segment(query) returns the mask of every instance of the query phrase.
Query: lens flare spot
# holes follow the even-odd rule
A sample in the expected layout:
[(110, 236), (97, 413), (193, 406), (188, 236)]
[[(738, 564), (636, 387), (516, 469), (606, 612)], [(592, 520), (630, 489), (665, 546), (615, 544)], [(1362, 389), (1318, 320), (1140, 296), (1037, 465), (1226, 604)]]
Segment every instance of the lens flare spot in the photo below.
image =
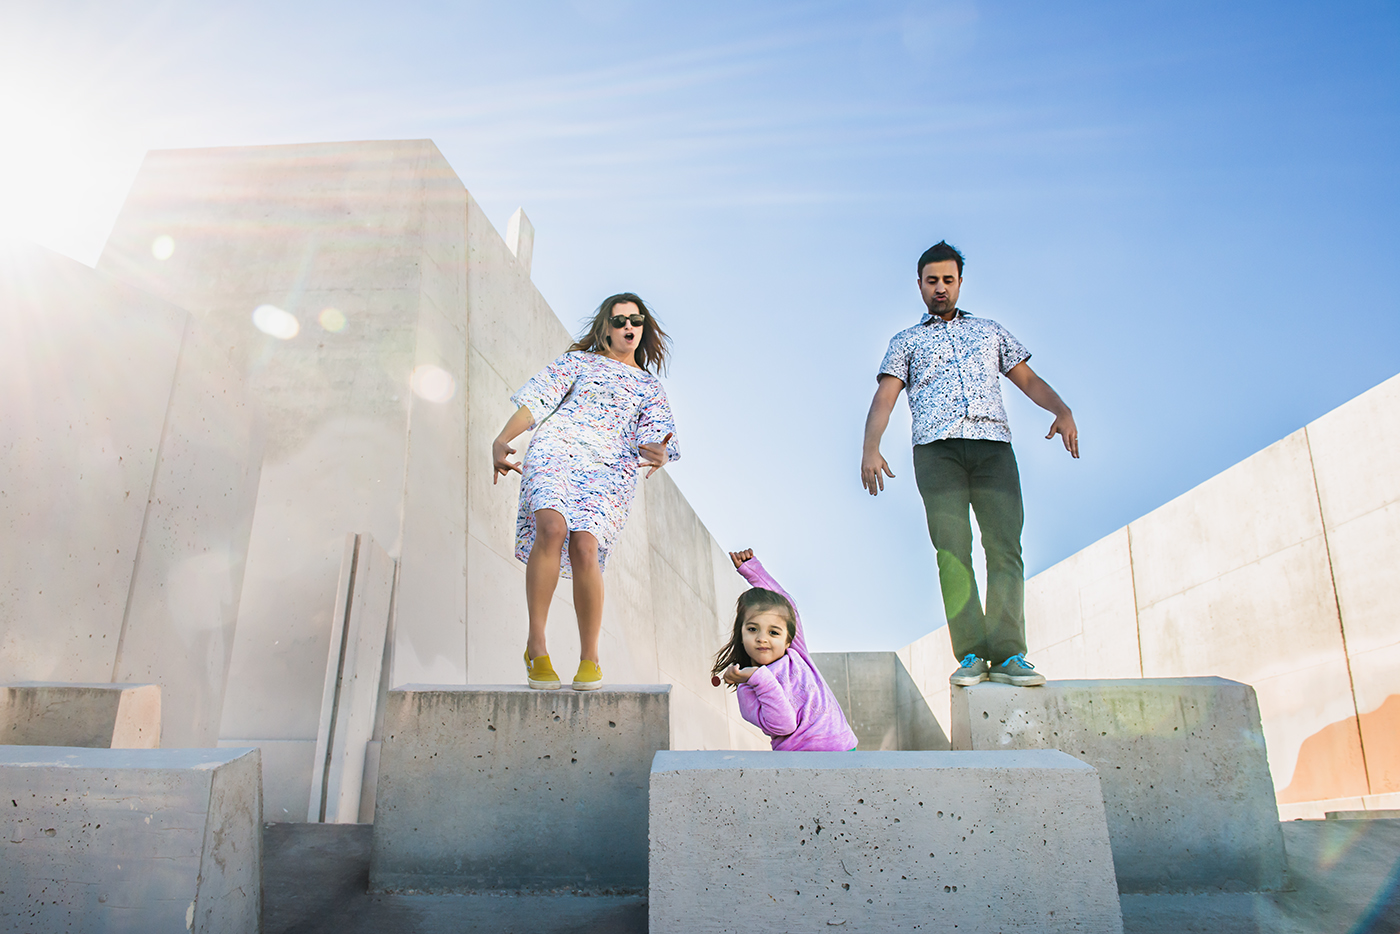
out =
[(411, 388), (416, 395), (430, 402), (442, 403), (451, 399), (455, 393), (455, 381), (452, 375), (442, 368), (432, 364), (423, 364), (414, 369), (411, 378)]
[(323, 329), (329, 332), (339, 332), (345, 327), (347, 320), (343, 312), (333, 307), (327, 307), (321, 311), (318, 317), (319, 323)]
[(299, 333), (300, 325), (295, 316), (273, 305), (265, 304), (257, 307), (254, 311), (252, 316), (254, 325), (261, 331), (271, 336), (284, 340), (288, 340), (294, 337)]
[(175, 247), (175, 243), (172, 237), (163, 234), (158, 236), (152, 241), (151, 250), (153, 257), (160, 261), (168, 260), (173, 254)]

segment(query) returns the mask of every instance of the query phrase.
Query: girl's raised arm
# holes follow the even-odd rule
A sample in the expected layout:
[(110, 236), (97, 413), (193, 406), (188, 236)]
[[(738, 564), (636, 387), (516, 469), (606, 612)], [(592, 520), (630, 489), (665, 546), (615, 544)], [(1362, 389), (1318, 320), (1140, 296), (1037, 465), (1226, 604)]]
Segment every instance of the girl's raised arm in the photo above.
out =
[(740, 564), (737, 570), (752, 586), (774, 591), (781, 594), (793, 608), (796, 625), (796, 632), (791, 647), (806, 655), (807, 650), (802, 622), (794, 600), (766, 570), (756, 557), (751, 557)]

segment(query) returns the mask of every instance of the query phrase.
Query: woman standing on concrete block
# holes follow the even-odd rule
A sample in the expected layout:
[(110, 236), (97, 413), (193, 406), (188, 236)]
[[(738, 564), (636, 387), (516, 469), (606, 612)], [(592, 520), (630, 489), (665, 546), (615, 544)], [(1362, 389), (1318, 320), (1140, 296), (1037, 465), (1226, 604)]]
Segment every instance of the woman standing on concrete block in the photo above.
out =
[[(510, 469), (522, 473), (515, 556), (525, 563), (529, 632), (525, 658), (529, 687), (548, 690), (563, 686), (547, 655), (545, 632), (548, 611), (560, 575), (571, 577), (580, 638), (580, 665), (571, 686), (576, 690), (592, 690), (602, 686), (598, 647), (604, 595), (603, 572), (610, 549), (627, 522), (640, 468), (648, 467), (647, 477), (681, 454), (674, 443), (674, 420), (662, 385), (652, 371), (665, 368), (669, 339), (640, 297), (624, 292), (603, 300), (589, 327), (566, 352), (525, 384), (511, 399), (519, 406), (493, 443), (493, 483)], [(509, 461), (512, 439), (538, 425), (522, 464)]]

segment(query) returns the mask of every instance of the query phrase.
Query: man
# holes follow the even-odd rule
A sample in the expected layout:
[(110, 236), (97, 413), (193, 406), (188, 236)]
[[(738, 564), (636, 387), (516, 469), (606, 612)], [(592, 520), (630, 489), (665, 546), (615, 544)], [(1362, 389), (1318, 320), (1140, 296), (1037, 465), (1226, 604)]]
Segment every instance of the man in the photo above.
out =
[[(900, 390), (907, 388), (913, 420), (914, 468), (937, 558), (941, 589), (954, 652), (960, 667), (949, 677), (952, 685), (969, 686), (987, 680), (1021, 686), (1044, 685), (1045, 679), (1025, 657), (1024, 574), (1020, 543), (1023, 510), (1018, 471), (997, 375), (1004, 375), (1040, 407), (1055, 415), (1046, 440), (1059, 434), (1069, 454), (1078, 458), (1078, 433), (1070, 408), (1027, 364), (1030, 354), (1006, 329), (992, 320), (968, 315), (957, 307), (965, 259), (957, 249), (942, 240), (923, 254), (918, 261), (920, 295), (928, 310), (919, 324), (895, 334), (881, 365), (877, 389), (866, 423), (861, 471), (863, 484), (872, 496), (883, 490), (884, 476), (895, 477), (878, 448)], [(968, 507), (975, 511), (987, 559), (987, 607), (984, 615), (971, 563), (972, 539)]]

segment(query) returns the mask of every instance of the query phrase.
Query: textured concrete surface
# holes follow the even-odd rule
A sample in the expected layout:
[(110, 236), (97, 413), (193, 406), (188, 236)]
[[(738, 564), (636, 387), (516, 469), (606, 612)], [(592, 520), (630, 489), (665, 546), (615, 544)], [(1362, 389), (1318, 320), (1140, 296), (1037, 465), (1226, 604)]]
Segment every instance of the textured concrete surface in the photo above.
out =
[[(1392, 468), (1400, 454), (1400, 376), (1388, 380), (1028, 581), (1026, 607), (1030, 658), (1052, 679), (1219, 676), (1250, 684), (1256, 689), (1281, 816), (1320, 818), (1327, 810), (1393, 808), (1400, 804), (1400, 628), (1395, 627), (1393, 608), (1400, 599), (1400, 579), (1392, 572), (1400, 558), (1400, 475)], [(910, 668), (933, 705), (933, 683)]]
[(262, 450), (262, 419), (246, 385), (202, 321), (178, 307), (37, 246), (0, 249), (0, 389), (6, 408), (0, 429), (0, 538), (0, 681), (135, 682), (161, 684), (165, 705), (162, 745), (213, 745), (218, 731)]
[(863, 751), (892, 750), (945, 750), (949, 748), (948, 738), (899, 656), (894, 652), (855, 652), (851, 653), (812, 653), (813, 660), (836, 697)]
[(1096, 767), (1101, 779), (1118, 884), (1126, 892), (1185, 891), (1199, 889), (1254, 891), (1277, 889), (1283, 883), (1284, 851), (1254, 693), (1250, 686), (1217, 678), (1051, 682), (1040, 688), (1016, 688), (989, 682), (952, 692), (953, 748), (979, 750), (1057, 748)]
[(1122, 926), (1098, 776), (1092, 767), (1056, 750), (997, 752), (730, 753), (715, 751), (657, 753), (651, 772), (650, 929), (669, 932), (787, 932), (838, 927), (843, 931), (1122, 931)]
[(23, 682), (0, 686), (0, 744), (110, 748), (157, 748), (161, 733), (161, 699), (159, 686), (134, 684), (81, 684), (42, 682)]
[(372, 828), (366, 825), (340, 824), (277, 823), (265, 826), (264, 931), (268, 934), (647, 934), (647, 912), (645, 896), (527, 895), (393, 895), (368, 892)]
[(538, 691), (512, 686), (411, 686), (389, 691), (379, 765), (371, 885), (378, 892), (577, 892), (604, 895), (645, 893), (647, 881), (648, 776), (654, 752), (668, 748), (669, 686), (618, 686), (590, 692)]
[[(325, 676), (307, 821), (357, 823), (364, 808), (363, 785), (367, 773), (367, 750), (375, 734), (376, 713), (388, 686), (383, 671), (395, 568), (394, 560), (367, 534), (347, 536), (335, 614)], [(377, 759), (368, 763), (377, 766)]]
[[(648, 929), (646, 899), (594, 897), (392, 896), (366, 893), (371, 827), (353, 825), (280, 824), (267, 826), (264, 836), (266, 874), (264, 928), (270, 934), (449, 934), (464, 932), (503, 934), (644, 934)], [(1290, 862), (1289, 890), (1262, 894), (1229, 893), (1120, 896), (1125, 934), (1394, 934), (1400, 927), (1400, 821), (1352, 822), (1293, 821), (1282, 824)], [(794, 926), (794, 931), (831, 929), (823, 924)], [(730, 930), (745, 931), (743, 923)]]
[(8, 805), (9, 833), (0, 843), (0, 916), (7, 930), (105, 932), (193, 931), (202, 934), (243, 934), (260, 929), (262, 857), (258, 755), (257, 750), (125, 750), (0, 746), (0, 798)]

